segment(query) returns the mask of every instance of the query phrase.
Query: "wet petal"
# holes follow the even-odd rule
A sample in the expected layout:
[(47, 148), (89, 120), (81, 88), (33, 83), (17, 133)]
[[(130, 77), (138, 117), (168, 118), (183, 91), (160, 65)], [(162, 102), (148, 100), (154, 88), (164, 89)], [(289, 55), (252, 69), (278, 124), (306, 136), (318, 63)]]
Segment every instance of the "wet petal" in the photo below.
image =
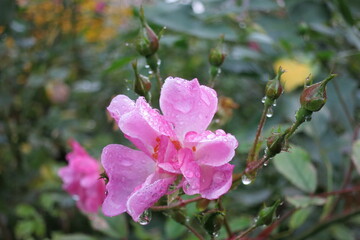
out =
[(117, 96), (113, 98), (110, 104), (107, 108), (108, 111), (112, 118), (117, 122), (118, 122), (122, 115), (133, 110), (135, 107), (135, 102), (126, 96), (124, 95), (117, 95)]
[(191, 150), (186, 148), (182, 150), (182, 158), (183, 163), (181, 167), (181, 171), (185, 179), (184, 183), (183, 184), (183, 188), (184, 192), (188, 195), (191, 195), (199, 193), (200, 187), (201, 168), (200, 167), (194, 160), (193, 154)]
[(140, 188), (136, 189), (131, 195), (128, 200), (127, 205), (127, 211), (132, 217), (134, 221), (138, 221), (141, 214), (146, 210), (152, 206), (164, 195), (168, 192), (168, 186), (174, 182), (177, 177), (173, 175), (167, 174), (154, 173), (147, 178), (144, 184), (142, 184)]
[[(181, 161), (179, 161), (178, 156), (178, 151), (181, 147), (179, 142), (175, 141), (171, 141), (170, 137), (165, 136), (161, 136), (159, 139), (159, 143), (158, 150), (153, 155), (154, 157), (157, 161), (160, 168), (168, 172), (177, 174), (181, 173), (180, 169), (181, 165)], [(157, 150), (157, 148), (154, 149)]]
[(184, 145), (189, 148), (194, 150), (195, 161), (200, 165), (219, 166), (223, 165), (229, 162), (233, 158), (235, 154), (235, 150), (238, 146), (238, 142), (234, 136), (230, 134), (226, 134), (223, 130), (218, 130), (214, 133), (210, 131), (205, 131), (200, 133), (192, 132), (187, 133), (184, 141)]
[(114, 216), (122, 213), (126, 211), (126, 203), (130, 195), (134, 190), (137, 187), (144, 183), (148, 176), (155, 171), (155, 164), (152, 159), (142, 152), (131, 149), (121, 145), (113, 144), (104, 147), (101, 157), (102, 164), (109, 178), (109, 181), (106, 187), (108, 194), (104, 201), (102, 209), (104, 214), (108, 216)]
[(166, 121), (162, 115), (157, 111), (151, 108), (144, 98), (139, 97), (136, 103), (136, 106), (133, 111), (125, 114), (120, 118), (118, 123), (119, 127), (123, 132), (127, 138), (135, 144), (138, 148), (146, 153), (151, 156), (153, 152), (153, 148), (158, 144), (156, 140), (159, 136), (164, 135), (174, 137), (175, 135), (171, 124)]
[(176, 133), (179, 139), (183, 139), (186, 133), (190, 131), (202, 132), (208, 127), (217, 109), (217, 95), (214, 90), (205, 86), (201, 86), (196, 79), (189, 81), (179, 78), (167, 77), (161, 91), (160, 102), (160, 106), (167, 121), (172, 122), (175, 126)]
[(200, 192), (201, 196), (210, 200), (219, 198), (222, 195), (229, 191), (232, 184), (232, 174), (234, 165), (229, 164), (225, 164), (225, 165), (217, 167), (202, 165), (201, 169)]

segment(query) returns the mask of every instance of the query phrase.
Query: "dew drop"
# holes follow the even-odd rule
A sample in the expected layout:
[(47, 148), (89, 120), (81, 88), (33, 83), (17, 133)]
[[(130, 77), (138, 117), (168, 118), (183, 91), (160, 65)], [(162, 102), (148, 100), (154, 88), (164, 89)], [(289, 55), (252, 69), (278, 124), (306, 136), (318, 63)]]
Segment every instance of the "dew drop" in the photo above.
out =
[(130, 88), (128, 87), (125, 89), (128, 91), (130, 91)]
[(268, 162), (270, 161), (265, 161), (263, 165), (264, 166), (266, 166), (264, 167), (268, 166)]
[(161, 64), (161, 60), (159, 58), (157, 61), (157, 65), (160, 66)]
[(269, 119), (270, 118), (273, 116), (273, 110), (270, 106), (270, 108), (268, 108), (266, 115)]
[(275, 101), (274, 99), (272, 106), (276, 107), (277, 105), (276, 99)]
[(305, 119), (305, 121), (308, 121), (306, 122), (311, 121), (312, 117), (310, 116), (306, 116)]
[(242, 182), (244, 185), (248, 185), (251, 184), (252, 180), (245, 175), (243, 175), (242, 178)]
[(148, 73), (148, 74), (152, 75), (150, 74), (153, 74), (153, 71), (149, 70)]
[(262, 98), (261, 102), (264, 103), (265, 103), (265, 102), (267, 98), (266, 96)]
[(72, 194), (72, 199), (76, 201), (80, 200), (79, 199), (79, 196), (75, 194), (73, 196)]
[(152, 215), (151, 211), (147, 210), (145, 210), (141, 215), (139, 218), (138, 223), (142, 225), (146, 225), (150, 223), (152, 216)]
[(216, 231), (212, 233), (212, 237), (215, 238), (217, 238), (219, 236), (219, 232), (217, 231)]
[(197, 14), (201, 14), (205, 11), (205, 7), (203, 3), (199, 1), (194, 1), (192, 4), (192, 8), (194, 13)]
[(125, 46), (129, 47), (127, 46), (131, 45), (127, 42), (125, 44)]
[(145, 69), (146, 67), (147, 69), (151, 67), (149, 65), (145, 65)]

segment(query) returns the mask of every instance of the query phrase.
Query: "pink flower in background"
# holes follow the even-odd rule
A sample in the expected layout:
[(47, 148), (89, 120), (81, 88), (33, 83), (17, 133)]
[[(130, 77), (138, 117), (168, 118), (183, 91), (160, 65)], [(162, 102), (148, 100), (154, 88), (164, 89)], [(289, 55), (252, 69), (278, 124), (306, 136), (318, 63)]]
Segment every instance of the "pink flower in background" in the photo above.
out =
[(135, 102), (124, 95), (117, 95), (111, 102), (107, 109), (110, 114), (115, 120), (123, 133), (140, 151), (129, 148), (121, 145), (113, 144), (107, 146), (103, 149), (101, 160), (104, 168), (109, 178), (109, 182), (106, 186), (108, 194), (104, 201), (102, 209), (105, 215), (112, 216), (127, 212), (131, 215), (134, 221), (138, 221), (141, 214), (147, 209), (153, 205), (164, 195), (168, 193), (168, 188), (179, 176), (183, 175), (182, 187), (186, 194), (200, 194), (203, 198), (216, 199), (228, 191), (232, 183), (232, 173), (234, 166), (228, 163), (233, 157), (238, 143), (234, 136), (227, 134), (222, 130), (218, 130), (214, 133), (206, 130), (212, 119), (217, 109), (217, 96), (215, 91), (208, 87), (200, 85), (196, 79), (189, 81), (179, 78), (168, 77), (161, 90), (160, 105), (163, 115), (150, 107), (143, 97), (139, 97)]
[(105, 197), (105, 185), (103, 180), (99, 179), (100, 175), (100, 164), (85, 151), (79, 143), (73, 140), (69, 141), (73, 151), (67, 154), (66, 158), (69, 164), (65, 167), (61, 168), (58, 173), (63, 181), (63, 188), (76, 199), (78, 207), (85, 213), (96, 213), (103, 202)]

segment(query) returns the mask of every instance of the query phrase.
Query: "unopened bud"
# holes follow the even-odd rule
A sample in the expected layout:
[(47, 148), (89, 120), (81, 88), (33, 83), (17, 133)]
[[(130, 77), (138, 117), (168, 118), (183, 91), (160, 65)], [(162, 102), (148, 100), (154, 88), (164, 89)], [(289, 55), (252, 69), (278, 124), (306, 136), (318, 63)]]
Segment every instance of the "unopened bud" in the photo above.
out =
[(277, 74), (275, 78), (271, 80), (269, 80), (265, 88), (265, 94), (266, 98), (272, 101), (274, 101), (278, 98), (280, 97), (280, 96), (283, 92), (283, 87), (281, 83), (281, 75), (286, 72), (280, 67), (279, 68)]
[(137, 38), (136, 47), (137, 51), (143, 56), (148, 57), (156, 53), (159, 47), (159, 42), (158, 37), (147, 23), (144, 16), (144, 11), (142, 7), (140, 10), (140, 15), (141, 27), (138, 39)]
[(307, 110), (313, 112), (319, 111), (325, 104), (327, 100), (326, 90), (326, 86), (328, 82), (336, 76), (335, 74), (332, 74), (324, 80), (318, 83), (305, 87), (300, 97), (300, 102), (302, 107)]
[(224, 222), (224, 213), (219, 211), (218, 212), (214, 212), (207, 215), (209, 216), (205, 216), (204, 225), (205, 230), (212, 236), (216, 236), (220, 230)]
[(210, 50), (209, 59), (210, 64), (216, 67), (220, 67), (223, 63), (225, 59), (226, 55), (222, 48), (222, 44), (224, 40), (224, 36), (222, 35), (218, 44), (217, 47), (213, 48)]
[(280, 204), (280, 200), (277, 200), (272, 206), (268, 207), (264, 206), (259, 212), (255, 225), (256, 226), (269, 225), (273, 222), (275, 215), (277, 209)]

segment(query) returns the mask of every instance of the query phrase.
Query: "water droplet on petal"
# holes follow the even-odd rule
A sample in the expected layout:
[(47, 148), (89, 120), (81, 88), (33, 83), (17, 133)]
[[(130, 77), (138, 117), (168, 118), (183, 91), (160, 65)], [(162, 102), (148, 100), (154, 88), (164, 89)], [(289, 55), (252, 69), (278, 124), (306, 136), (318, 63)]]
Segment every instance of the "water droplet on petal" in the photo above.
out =
[(244, 185), (248, 185), (251, 184), (252, 180), (245, 175), (243, 175), (242, 178), (242, 182)]
[(123, 166), (124, 166), (128, 167), (133, 165), (133, 160), (132, 159), (124, 158), (123, 158), (121, 162), (120, 160), (120, 164)]
[(266, 96), (262, 98), (261, 102), (264, 103), (265, 103), (265, 102), (267, 98)]
[(150, 210), (145, 210), (141, 215), (139, 218), (138, 223), (142, 225), (146, 225), (150, 223), (152, 216), (152, 214)]
[(213, 176), (213, 182), (216, 183), (221, 183), (224, 179), (224, 173), (222, 172), (216, 172)]
[(108, 190), (105, 191), (105, 196), (109, 195), (108, 194)]
[(269, 119), (270, 118), (273, 116), (273, 110), (270, 106), (270, 108), (268, 108), (266, 115)]

